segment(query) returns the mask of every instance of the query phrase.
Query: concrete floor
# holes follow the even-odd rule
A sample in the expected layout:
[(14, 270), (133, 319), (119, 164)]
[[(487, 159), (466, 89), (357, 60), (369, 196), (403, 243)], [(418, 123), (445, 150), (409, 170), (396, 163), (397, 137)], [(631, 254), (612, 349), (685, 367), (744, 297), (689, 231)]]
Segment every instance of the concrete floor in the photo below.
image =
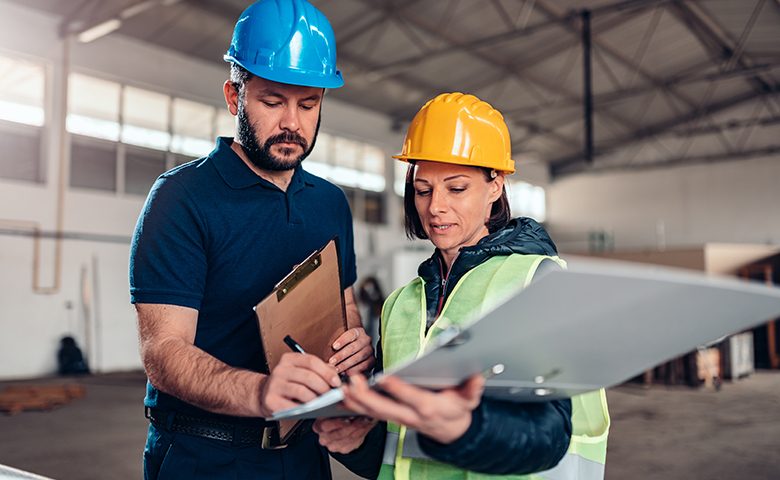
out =
[[(647, 389), (632, 385), (611, 389), (608, 394), (613, 424), (609, 444), (607, 467), (607, 479), (780, 479), (780, 372), (764, 371), (735, 383), (726, 383), (721, 391), (657, 386)], [(67, 380), (87, 385), (87, 396), (51, 412), (29, 412), (11, 416), (0, 416), (0, 463), (58, 479), (141, 479), (141, 452), (146, 426), (141, 407), (144, 379), (138, 372), (97, 376)], [(336, 463), (334, 469), (336, 480), (356, 479)], [(23, 383), (62, 383), (62, 378)]]

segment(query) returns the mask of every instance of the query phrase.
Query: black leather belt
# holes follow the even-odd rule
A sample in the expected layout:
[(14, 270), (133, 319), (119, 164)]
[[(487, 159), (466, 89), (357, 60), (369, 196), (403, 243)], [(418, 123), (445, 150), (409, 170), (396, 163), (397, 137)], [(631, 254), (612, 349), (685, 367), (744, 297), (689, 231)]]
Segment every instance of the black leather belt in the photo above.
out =
[(283, 448), (287, 445), (279, 441), (278, 422), (265, 422), (259, 425), (240, 425), (207, 418), (199, 417), (145, 407), (145, 416), (157, 427), (184, 434), (218, 440), (241, 446), (256, 445), (264, 449), (273, 449)]

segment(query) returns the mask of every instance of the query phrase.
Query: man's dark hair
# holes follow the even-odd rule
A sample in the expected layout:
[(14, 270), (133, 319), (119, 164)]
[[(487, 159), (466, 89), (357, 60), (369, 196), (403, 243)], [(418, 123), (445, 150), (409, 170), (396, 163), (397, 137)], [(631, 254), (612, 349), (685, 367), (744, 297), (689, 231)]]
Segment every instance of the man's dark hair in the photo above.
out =
[(231, 63), (230, 72), (230, 80), (234, 87), (237, 91), (239, 96), (239, 102), (243, 102), (245, 97), (246, 89), (246, 84), (254, 75), (241, 66), (235, 63)]
[[(419, 215), (416, 209), (414, 198), (415, 192), (413, 184), (415, 167), (415, 163), (410, 163), (409, 167), (406, 174), (404, 193), (404, 225), (406, 234), (409, 239), (429, 239), (423, 228)], [(486, 223), (489, 233), (493, 233), (505, 227), (511, 219), (511, 213), (505, 185), (504, 185), (500, 198), (492, 204), (490, 217)], [(493, 180), (492, 169), (480, 167), (471, 167), (481, 169), (487, 183)]]

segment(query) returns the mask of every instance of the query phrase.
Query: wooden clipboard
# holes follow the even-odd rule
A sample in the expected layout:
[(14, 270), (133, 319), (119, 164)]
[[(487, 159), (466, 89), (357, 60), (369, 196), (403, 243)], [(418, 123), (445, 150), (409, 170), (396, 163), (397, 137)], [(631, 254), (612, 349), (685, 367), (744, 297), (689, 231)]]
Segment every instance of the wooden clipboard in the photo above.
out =
[[(255, 307), (267, 366), (270, 373), (278, 364), (283, 354), (291, 351), (283, 340), (288, 334), (299, 343), (307, 354), (315, 355), (326, 362), (335, 352), (332, 347), (333, 342), (347, 330), (345, 303), (341, 286), (340, 265), (337, 246), (338, 238), (333, 238), (323, 247), (313, 253), (298, 265), (276, 285), (273, 291)], [(282, 420), (279, 424), (279, 442), (285, 444), (290, 440), (302, 421)]]

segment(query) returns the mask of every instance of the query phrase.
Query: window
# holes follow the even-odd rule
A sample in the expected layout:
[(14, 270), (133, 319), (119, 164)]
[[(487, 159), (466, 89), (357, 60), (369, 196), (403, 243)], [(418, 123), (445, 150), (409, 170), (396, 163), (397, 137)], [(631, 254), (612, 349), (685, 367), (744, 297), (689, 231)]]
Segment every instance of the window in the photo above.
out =
[(125, 192), (129, 194), (141, 195), (145, 196), (154, 182), (166, 169), (166, 154), (163, 152), (145, 149), (128, 147), (125, 156)]
[(43, 64), (36, 63), (0, 55), (0, 147), (4, 152), (0, 157), (0, 178), (39, 182), (45, 181), (45, 171), (41, 157), (42, 132), (45, 121), (44, 103), (45, 91), (45, 69)]
[(198, 157), (208, 154), (213, 149), (213, 134), (215, 119), (216, 109), (208, 105), (178, 98), (174, 98), (173, 103), (173, 113), (172, 126), (173, 136), (170, 151)]
[[(125, 180), (124, 191), (130, 194), (145, 194), (156, 177), (165, 170), (167, 157), (173, 165), (179, 165), (207, 154), (212, 150), (215, 135), (232, 137), (235, 133), (235, 117), (226, 109), (198, 102), (72, 72), (69, 78), (69, 95), (67, 130), (79, 139), (72, 143), (72, 186), (101, 189), (115, 188), (116, 179), (109, 181), (111, 167), (115, 174), (117, 166), (117, 147), (88, 141), (88, 137), (127, 144), (123, 176)], [(382, 195), (362, 195), (358, 192), (383, 193), (386, 186), (385, 171), (386, 157), (382, 149), (362, 142), (320, 132), (315, 147), (303, 166), (312, 173), (342, 186), (359, 191), (350, 193), (352, 201), (358, 200), (359, 210), (355, 217), (368, 221), (384, 221), (384, 200)], [(107, 156), (114, 152), (113, 167), (107, 166)]]
[(40, 127), (44, 125), (45, 117), (44, 110), (45, 74), (43, 65), (7, 57), (0, 55), (0, 119), (16, 123)]
[(82, 137), (73, 136), (71, 143), (71, 155), (70, 186), (109, 191), (116, 191), (117, 153), (116, 144)]
[(357, 168), (359, 162), (361, 145), (357, 142), (352, 141), (341, 137), (334, 137), (334, 141), (333, 164), (339, 167), (352, 170)]
[[(67, 129), (72, 135), (71, 186), (104, 190), (115, 190), (118, 159), (117, 141), (127, 145), (124, 157), (124, 193), (144, 196), (153, 182), (166, 169), (168, 158), (173, 166), (179, 165), (208, 154), (213, 148), (214, 133), (232, 137), (234, 129), (234, 118), (228, 111), (209, 105), (115, 82), (72, 72), (69, 77), (69, 96), (67, 122)], [(115, 143), (110, 145), (102, 140)]]
[(379, 148), (368, 145), (364, 145), (361, 157), (363, 165), (362, 166), (363, 174), (359, 186), (363, 189), (376, 192), (380, 192), (384, 191), (386, 185), (385, 176), (385, 156), (383, 151)]
[(75, 73), (69, 75), (68, 92), (68, 113), (66, 123), (66, 129), (71, 133), (114, 141), (118, 141), (120, 132), (119, 123), (121, 84), (91, 77)]
[(368, 192), (364, 192), (364, 204), (365, 211), (364, 218), (367, 223), (376, 224), (380, 224), (385, 223), (385, 214), (383, 194), (382, 193)]
[(0, 177), (12, 179), (39, 182), (44, 181), (40, 158), (40, 152), (41, 138), (39, 129), (0, 129), (0, 147), (5, 153), (0, 156)]
[(546, 201), (545, 192), (542, 187), (532, 185), (525, 182), (517, 181), (515, 182), (507, 182), (507, 190), (512, 216), (526, 216), (531, 217), (540, 222), (546, 221)]
[(216, 136), (231, 137), (235, 137), (235, 117), (224, 107), (217, 109), (216, 120)]
[(383, 150), (373, 146), (326, 133), (319, 133), (315, 147), (304, 164), (305, 168), (312, 173), (345, 187), (357, 188), (368, 191), (381, 192), (385, 187), (384, 167), (385, 157)]
[(170, 142), (170, 135), (168, 131), (169, 119), (170, 97), (162, 94), (132, 87), (126, 87), (123, 89), (121, 142), (163, 150), (168, 150)]

